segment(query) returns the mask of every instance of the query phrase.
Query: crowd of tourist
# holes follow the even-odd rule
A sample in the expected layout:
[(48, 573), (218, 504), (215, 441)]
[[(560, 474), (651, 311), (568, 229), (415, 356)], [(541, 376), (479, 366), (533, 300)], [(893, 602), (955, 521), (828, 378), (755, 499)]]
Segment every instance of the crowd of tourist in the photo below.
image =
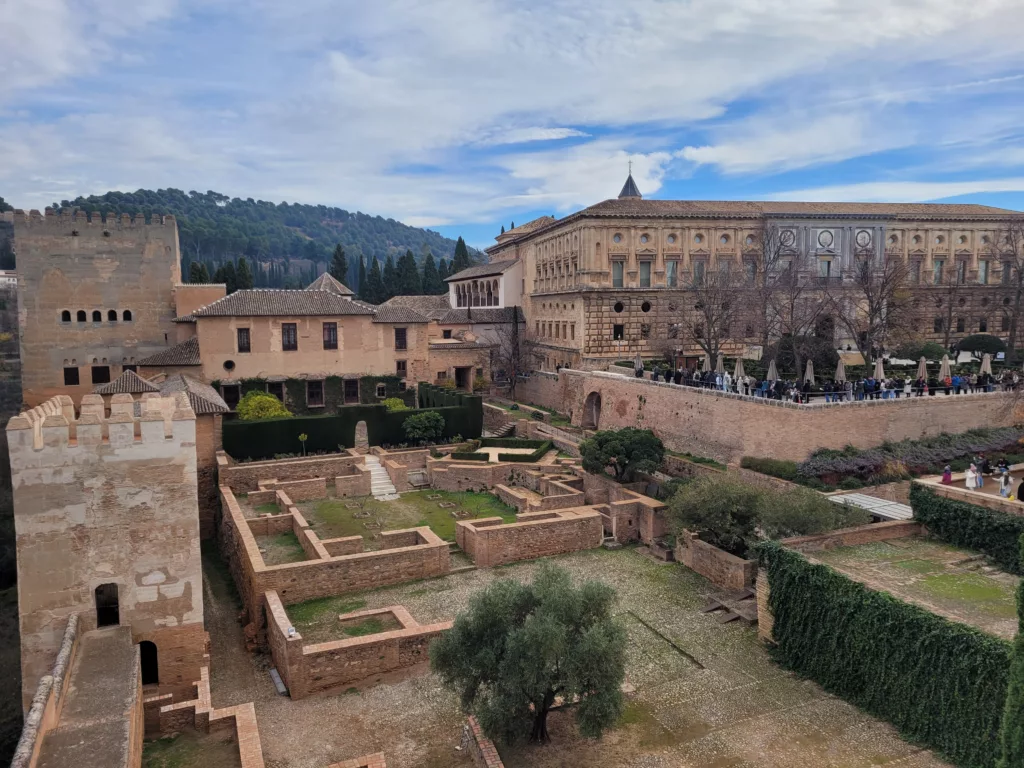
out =
[[(1012, 500), (1020, 499), (1024, 491), (1024, 481), (1019, 485), (1014, 493), (1014, 479), (1010, 473), (1010, 468), (1006, 460), (1001, 458), (994, 467), (983, 453), (973, 458), (965, 474), (965, 486), (967, 490), (974, 491), (983, 490), (986, 476), (993, 478), (998, 484), (1000, 496)], [(952, 470), (950, 465), (946, 465), (942, 475), (941, 484), (952, 485)]]
[[(717, 390), (751, 396), (809, 404), (816, 397), (828, 402), (840, 402), (918, 397), (940, 393), (947, 395), (1016, 390), (1022, 383), (1018, 372), (1004, 372), (1001, 376), (985, 373), (954, 373), (942, 380), (897, 376), (878, 378), (871, 376), (853, 378), (845, 381), (825, 380), (818, 388), (806, 380), (778, 379), (773, 381), (746, 375), (735, 378), (727, 372), (706, 371), (679, 368), (674, 371), (667, 365), (659, 366), (655, 365), (650, 374), (651, 381), (664, 381), (675, 385)], [(637, 369), (637, 376), (643, 376), (644, 371)]]

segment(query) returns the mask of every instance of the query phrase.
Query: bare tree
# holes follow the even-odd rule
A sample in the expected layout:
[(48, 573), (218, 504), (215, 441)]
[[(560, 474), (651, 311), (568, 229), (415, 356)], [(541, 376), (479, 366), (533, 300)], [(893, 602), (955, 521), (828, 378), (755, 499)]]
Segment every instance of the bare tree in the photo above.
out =
[(1014, 365), (1017, 357), (1017, 340), (1024, 308), (1024, 218), (1013, 218), (1005, 222), (999, 229), (995, 230), (986, 250), (986, 255), (1002, 263), (1003, 274), (1002, 282), (1009, 290), (1010, 303), (1009, 307), (1010, 319), (1006, 358), (1009, 365)]
[(525, 333), (524, 324), (519, 321), (520, 310), (517, 305), (506, 310), (509, 316), (507, 321), (499, 324), (497, 330), (497, 346), (493, 353), (492, 368), (509, 379), (510, 399), (516, 401), (516, 390), (518, 379), (536, 368), (538, 358), (537, 343)]
[(938, 276), (945, 288), (941, 292), (945, 314), (943, 320), (943, 346), (948, 350), (951, 345), (955, 313), (965, 286), (967, 265), (965, 261), (959, 261), (954, 264), (953, 274)]
[(773, 324), (777, 330), (778, 337), (791, 339), (796, 373), (799, 378), (802, 374), (803, 363), (811, 351), (808, 340), (814, 333), (820, 320), (824, 317), (829, 306), (826, 283), (834, 279), (815, 274), (814, 265), (805, 252), (795, 252), (790, 255), (787, 268), (781, 272), (773, 283), (769, 296), (769, 306)]
[(725, 342), (730, 338), (733, 329), (742, 316), (742, 292), (728, 270), (719, 270), (698, 275), (691, 286), (694, 305), (692, 311), (686, 316), (683, 324), (686, 335), (704, 351), (714, 363)]
[(779, 277), (784, 273), (796, 253), (792, 232), (781, 230), (775, 223), (765, 222), (754, 235), (756, 242), (756, 258), (751, 262), (747, 262), (749, 270), (747, 277), (748, 289), (751, 296), (751, 308), (756, 315), (757, 329), (763, 349), (779, 334), (778, 315), (773, 305), (773, 299)]
[(881, 349), (899, 343), (908, 334), (911, 327), (911, 300), (907, 264), (897, 250), (887, 250), (879, 262), (869, 258), (858, 259), (854, 264), (851, 283), (845, 286), (828, 281), (825, 286), (828, 305), (837, 321), (854, 340), (866, 363)]

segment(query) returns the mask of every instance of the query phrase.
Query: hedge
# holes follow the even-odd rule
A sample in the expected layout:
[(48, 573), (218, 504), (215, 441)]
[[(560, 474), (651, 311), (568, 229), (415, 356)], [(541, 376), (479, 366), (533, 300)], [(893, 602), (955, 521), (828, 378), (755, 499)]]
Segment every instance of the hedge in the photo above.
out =
[(777, 646), (772, 652), (779, 664), (819, 683), (824, 689), (893, 724), (908, 739), (931, 747), (962, 768), (993, 768), (1000, 752), (1000, 723), (1007, 691), (1011, 644), (966, 625), (952, 622), (883, 592), (874, 591), (773, 541), (757, 546), (762, 567), (767, 569), (770, 608), (774, 616), (773, 633)]
[(546, 453), (552, 449), (552, 445), (551, 441), (545, 441), (530, 454), (498, 453), (497, 458), (498, 462), (534, 462), (538, 461), (546, 455)]
[(922, 523), (931, 535), (953, 545), (982, 552), (992, 558), (1003, 571), (1019, 575), (1024, 575), (1019, 553), (1019, 541), (1024, 532), (1024, 517), (1017, 516), (940, 496), (918, 483), (912, 483), (910, 491), (910, 504), (913, 510), (914, 519)]
[(745, 456), (740, 459), (740, 467), (796, 483), (799, 479), (797, 472), (797, 465), (794, 461)]
[(484, 438), (480, 442), (482, 447), (522, 448), (529, 448), (533, 449), (538, 448), (547, 441), (536, 439), (506, 438)]
[(489, 462), (489, 454), (474, 452), (451, 452), (450, 456), (453, 460), (466, 461), (472, 461)]

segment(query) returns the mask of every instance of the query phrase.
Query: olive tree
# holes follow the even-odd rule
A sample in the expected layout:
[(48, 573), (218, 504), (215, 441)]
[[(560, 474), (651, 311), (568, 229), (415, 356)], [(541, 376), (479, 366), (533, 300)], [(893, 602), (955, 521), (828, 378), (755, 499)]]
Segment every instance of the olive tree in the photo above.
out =
[(664, 444), (652, 431), (632, 428), (626, 428), (618, 430), (598, 431), (590, 438), (583, 441), (580, 445), (583, 467), (586, 471), (596, 474), (603, 474), (608, 466), (612, 467), (618, 482), (630, 482), (637, 471), (652, 472), (658, 469), (664, 457)]

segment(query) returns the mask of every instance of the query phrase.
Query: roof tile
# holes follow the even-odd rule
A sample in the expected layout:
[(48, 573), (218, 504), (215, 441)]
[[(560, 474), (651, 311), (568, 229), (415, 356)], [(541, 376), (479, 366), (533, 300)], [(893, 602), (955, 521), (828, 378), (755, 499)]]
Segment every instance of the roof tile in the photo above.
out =
[(479, 265), (472, 266), (446, 278), (446, 282), (489, 276), (502, 274), (518, 262), (514, 259), (510, 259)]
[(229, 316), (247, 317), (262, 316), (317, 316), (372, 315), (375, 310), (370, 306), (347, 298), (327, 290), (308, 289), (298, 290), (249, 289), (237, 291), (193, 312), (194, 317)]
[(169, 366), (201, 366), (198, 337), (193, 336), (186, 341), (138, 361), (138, 365), (150, 367)]
[(160, 391), (159, 387), (138, 375), (135, 371), (128, 369), (112, 381), (94, 388), (93, 393), (102, 395), (121, 394), (132, 394), (155, 393)]

